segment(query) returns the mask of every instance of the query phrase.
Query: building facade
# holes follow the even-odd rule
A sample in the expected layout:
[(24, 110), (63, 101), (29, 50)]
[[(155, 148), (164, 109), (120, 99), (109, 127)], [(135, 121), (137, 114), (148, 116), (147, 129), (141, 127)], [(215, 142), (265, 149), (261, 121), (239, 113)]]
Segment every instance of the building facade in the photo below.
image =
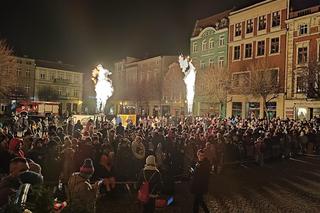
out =
[(320, 116), (320, 100), (315, 99), (307, 96), (304, 85), (303, 75), (310, 63), (320, 63), (320, 7), (318, 1), (318, 5), (300, 10), (291, 11), (287, 23), (288, 28), (287, 35), (288, 54), (287, 59), (287, 77), (286, 86), (287, 98), (285, 106), (285, 113), (287, 118), (304, 119), (309, 119), (316, 115)]
[(164, 76), (167, 71), (170, 64), (178, 60), (178, 56), (158, 56), (156, 57), (148, 58), (143, 60), (129, 57), (116, 63), (115, 64), (115, 70), (113, 73), (113, 84), (115, 88), (115, 94), (112, 100), (116, 113), (132, 114), (133, 113), (140, 115), (161, 115), (161, 109), (163, 96), (162, 95), (162, 85)]
[(60, 102), (60, 113), (78, 113), (82, 111), (82, 104), (83, 82), (83, 74), (77, 71), (74, 66), (61, 63), (62, 62), (54, 62), (38, 60), (36, 61), (35, 80), (35, 100), (50, 101), (55, 101)]
[[(267, 0), (230, 13), (229, 18), (229, 23), (228, 64), (229, 70), (232, 74), (232, 93), (228, 95), (227, 112), (227, 117), (239, 115), (242, 117), (246, 117), (254, 115), (256, 117), (264, 117), (265, 109), (270, 117), (284, 117), (285, 81), (286, 49), (286, 34), (287, 0)], [(247, 86), (250, 78), (260, 70), (255, 70), (251, 67), (258, 67), (259, 64), (266, 66), (262, 69), (270, 71), (271, 75), (276, 77), (279, 88), (277, 95), (266, 98), (267, 102), (264, 108), (265, 102), (261, 97), (250, 94), (243, 94), (240, 88)]]
[(19, 57), (13, 56), (9, 58), (9, 62), (0, 67), (0, 81), (2, 97), (1, 98), (1, 104), (0, 113), (4, 113), (11, 101), (24, 100), (34, 100), (35, 84), (35, 60), (25, 57)]
[[(196, 68), (197, 72), (197, 77), (201, 75), (204, 70), (209, 70), (213, 72), (216, 69), (224, 69), (227, 67), (228, 49), (228, 17), (230, 10), (202, 19), (196, 21), (192, 36), (190, 40), (190, 56)], [(212, 98), (204, 94), (201, 94), (201, 91), (196, 89), (195, 103), (194, 108), (194, 115), (202, 115), (208, 113), (226, 114), (224, 112), (220, 112), (220, 103), (216, 100), (212, 100)], [(197, 85), (198, 84), (204, 83), (197, 81)]]

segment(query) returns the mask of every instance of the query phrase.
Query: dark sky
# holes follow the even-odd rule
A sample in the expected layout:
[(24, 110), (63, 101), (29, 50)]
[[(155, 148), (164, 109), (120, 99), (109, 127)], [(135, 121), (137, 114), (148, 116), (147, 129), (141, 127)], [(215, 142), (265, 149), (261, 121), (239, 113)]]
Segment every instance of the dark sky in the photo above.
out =
[(189, 52), (189, 41), (196, 19), (203, 18), (233, 7), (261, 1), (262, 0), (7, 0), (0, 3), (0, 38), (5, 38), (17, 54), (24, 55), (38, 59), (57, 60), (77, 65), (84, 70), (94, 66), (100, 62), (109, 67), (114, 66), (110, 64), (126, 56), (143, 57), (163, 54), (172, 55)]

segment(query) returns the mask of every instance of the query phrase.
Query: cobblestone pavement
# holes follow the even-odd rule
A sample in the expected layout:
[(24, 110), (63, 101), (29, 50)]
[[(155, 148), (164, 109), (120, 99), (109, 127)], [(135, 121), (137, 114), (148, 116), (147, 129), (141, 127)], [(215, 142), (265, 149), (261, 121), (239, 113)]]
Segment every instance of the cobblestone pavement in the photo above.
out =
[[(313, 212), (320, 212), (320, 157), (311, 157), (305, 156), (281, 161), (267, 163), (261, 168), (253, 164), (248, 164), (241, 166), (234, 166), (234, 168), (226, 168), (221, 175), (212, 175), (210, 185), (210, 191), (206, 198), (209, 207), (211, 212), (241, 213), (254, 212), (288, 212), (292, 213)], [(181, 183), (176, 185), (176, 202), (174, 206), (157, 210), (157, 212), (164, 212), (185, 213), (192, 212), (192, 196), (189, 192), (187, 183)], [(139, 204), (134, 202), (135, 195), (126, 195), (126, 197), (107, 202), (99, 206), (102, 207), (98, 212), (112, 212), (116, 213), (129, 212), (127, 213), (140, 212)]]

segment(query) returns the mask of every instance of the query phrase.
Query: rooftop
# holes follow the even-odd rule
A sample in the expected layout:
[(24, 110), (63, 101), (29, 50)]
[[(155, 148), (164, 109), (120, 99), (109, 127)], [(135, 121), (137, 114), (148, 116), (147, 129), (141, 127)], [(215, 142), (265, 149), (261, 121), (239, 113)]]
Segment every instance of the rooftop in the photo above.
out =
[(70, 71), (79, 72), (74, 65), (69, 64), (65, 64), (60, 61), (54, 62), (55, 61), (40, 60), (36, 60), (35, 62), (38, 67), (50, 68), (54, 69)]
[(221, 21), (223, 18), (227, 18), (229, 14), (232, 10), (231, 8), (231, 10), (227, 10), (223, 12), (217, 14), (209, 17), (197, 20), (195, 25), (194, 30), (192, 34), (192, 37), (198, 36), (202, 30), (208, 27), (215, 27), (217, 22)]

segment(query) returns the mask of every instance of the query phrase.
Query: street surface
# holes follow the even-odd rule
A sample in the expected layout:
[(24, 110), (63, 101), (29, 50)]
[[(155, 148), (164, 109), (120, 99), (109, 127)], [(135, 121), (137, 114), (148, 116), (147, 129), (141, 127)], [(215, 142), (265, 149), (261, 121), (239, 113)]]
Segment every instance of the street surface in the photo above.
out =
[[(252, 163), (248, 163), (242, 166), (238, 165), (226, 168), (221, 175), (211, 175), (210, 191), (206, 198), (208, 206), (212, 212), (232, 212), (236, 213), (259, 212), (289, 212), (293, 213), (312, 212), (320, 212), (320, 157), (314, 156), (305, 156), (272, 162), (268, 162), (261, 168)], [(127, 193), (125, 196), (104, 202), (103, 205), (99, 204), (98, 212), (120, 213), (127, 212), (140, 212), (139, 204), (135, 203), (135, 194), (131, 195)], [(185, 213), (192, 212), (192, 196), (189, 192), (188, 183), (181, 183), (176, 185), (176, 201), (175, 205), (164, 209), (157, 210), (157, 212), (164, 212)]]

